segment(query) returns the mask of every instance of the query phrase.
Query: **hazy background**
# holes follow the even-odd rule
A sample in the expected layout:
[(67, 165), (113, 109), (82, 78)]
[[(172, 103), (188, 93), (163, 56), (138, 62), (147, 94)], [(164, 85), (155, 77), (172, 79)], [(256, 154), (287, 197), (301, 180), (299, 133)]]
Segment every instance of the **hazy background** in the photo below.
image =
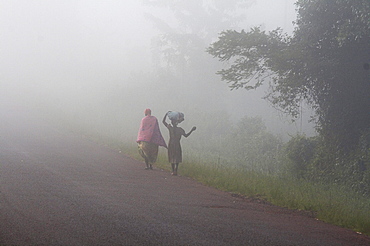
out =
[[(198, 76), (203, 71), (202, 63), (197, 67), (199, 71), (186, 71), (187, 76), (173, 76), (160, 63), (155, 42), (160, 32), (149, 17), (168, 18), (168, 25), (175, 23), (170, 11), (145, 5), (141, 1), (133, 0), (118, 1), (73, 0), (0, 0), (0, 108), (17, 111), (34, 110), (48, 116), (78, 125), (86, 129), (127, 141), (134, 141), (145, 108), (151, 108), (154, 115), (160, 120), (168, 110), (177, 110), (185, 113), (185, 120), (181, 125), (187, 131), (195, 124), (198, 128), (199, 136), (209, 121), (229, 119), (231, 124), (246, 116), (261, 116), (271, 131), (284, 137), (289, 133), (304, 132), (312, 134), (312, 125), (308, 124), (309, 110), (303, 107), (304, 117), (295, 123), (291, 123), (290, 119), (283, 116), (262, 99), (266, 88), (255, 91), (238, 90), (230, 91), (226, 83), (214, 74), (220, 67), (215, 67), (213, 75), (205, 79)], [(255, 0), (245, 11), (245, 20), (240, 24), (239, 30), (258, 25), (265, 30), (270, 30), (280, 27), (290, 34), (293, 30), (292, 21), (296, 18), (294, 0)], [(214, 41), (223, 29), (214, 34)]]

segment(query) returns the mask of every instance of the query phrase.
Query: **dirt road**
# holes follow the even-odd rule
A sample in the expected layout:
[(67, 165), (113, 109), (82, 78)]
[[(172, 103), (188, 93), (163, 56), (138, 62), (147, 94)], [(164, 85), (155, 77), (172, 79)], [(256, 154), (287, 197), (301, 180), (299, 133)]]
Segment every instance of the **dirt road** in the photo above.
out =
[(370, 239), (349, 230), (326, 224), (298, 213), (269, 205), (249, 201), (203, 185), (182, 176), (173, 177), (166, 171), (158, 169), (146, 171), (143, 164), (107, 147), (102, 146), (76, 134), (58, 129), (24, 112), (15, 113), (10, 110), (1, 112), (0, 143), (0, 245), (213, 245), (336, 245), (370, 245)]

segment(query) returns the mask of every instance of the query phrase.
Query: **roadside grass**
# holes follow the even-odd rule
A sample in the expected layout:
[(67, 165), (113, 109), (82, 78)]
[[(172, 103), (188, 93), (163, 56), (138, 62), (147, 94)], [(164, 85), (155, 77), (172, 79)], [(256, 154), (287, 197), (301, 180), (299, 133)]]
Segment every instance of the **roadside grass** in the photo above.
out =
[[(244, 170), (239, 167), (223, 166), (218, 163), (208, 162), (200, 157), (193, 154), (188, 153), (184, 162), (180, 164), (179, 169), (180, 175), (192, 178), (206, 185), (225, 191), (248, 197), (262, 199), (272, 204), (291, 209), (308, 211), (314, 214), (316, 218), (325, 222), (347, 228), (370, 236), (370, 198), (357, 194), (347, 187), (333, 184), (318, 184), (292, 178), (288, 176), (281, 176), (264, 174), (252, 171)], [(155, 167), (167, 170), (170, 170), (170, 165), (167, 160), (167, 154), (165, 149), (160, 148), (159, 155)], [(139, 154), (136, 146), (120, 146), (123, 152), (135, 159), (142, 160)]]

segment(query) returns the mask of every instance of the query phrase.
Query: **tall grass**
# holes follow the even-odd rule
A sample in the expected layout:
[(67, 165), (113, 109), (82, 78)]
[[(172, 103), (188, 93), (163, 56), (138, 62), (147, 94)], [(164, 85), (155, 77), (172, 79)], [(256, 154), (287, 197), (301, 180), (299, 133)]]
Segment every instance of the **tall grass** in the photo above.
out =
[[(220, 163), (217, 158), (205, 159), (201, 156), (194, 153), (187, 153), (186, 160), (180, 165), (179, 170), (180, 175), (190, 177), (208, 186), (249, 197), (256, 197), (269, 202), (275, 205), (297, 210), (311, 211), (315, 214), (316, 218), (329, 223), (351, 229), (355, 231), (370, 235), (370, 198), (357, 194), (350, 189), (344, 186), (334, 184), (314, 183), (298, 179), (288, 176), (266, 174), (250, 170), (246, 170), (239, 166), (225, 166)], [(166, 152), (163, 148), (159, 154), (156, 167), (170, 170), (170, 165), (167, 160)], [(122, 146), (123, 152), (138, 160), (142, 159), (138, 153), (136, 146)]]

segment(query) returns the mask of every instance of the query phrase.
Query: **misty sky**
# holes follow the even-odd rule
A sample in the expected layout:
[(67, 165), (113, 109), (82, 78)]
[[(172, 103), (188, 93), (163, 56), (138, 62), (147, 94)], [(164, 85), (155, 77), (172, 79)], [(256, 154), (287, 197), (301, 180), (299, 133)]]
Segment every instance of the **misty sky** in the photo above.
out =
[[(99, 83), (90, 83), (91, 80), (95, 81), (113, 76), (118, 78), (136, 67), (149, 66), (149, 60), (142, 57), (148, 56), (147, 52), (150, 41), (150, 35), (153, 35), (152, 29), (144, 19), (139, 1), (24, 1), (0, 1), (1, 35), (1, 66), (5, 71), (1, 74), (6, 76), (5, 80), (10, 80), (18, 85), (27, 87), (38, 86), (45, 86), (51, 89), (63, 88), (64, 82), (81, 86), (99, 86)], [(137, 50), (132, 54), (132, 50)]]
[[(127, 88), (137, 88), (122, 96), (121, 106), (123, 114), (135, 114), (134, 121), (138, 121), (142, 116), (143, 109), (153, 107), (160, 115), (171, 107), (163, 104), (164, 98), (147, 99), (141, 94), (143, 90), (156, 87), (150, 79), (135, 79), (134, 73), (147, 74), (153, 67), (153, 55), (151, 51), (151, 41), (158, 33), (153, 24), (145, 17), (145, 13), (161, 14), (161, 10), (142, 5), (140, 0), (112, 0), (108, 1), (84, 0), (0, 0), (0, 100), (1, 104), (31, 102), (69, 107), (73, 109), (82, 105), (86, 105), (83, 109), (100, 102), (98, 98), (109, 98), (113, 101), (116, 95), (109, 95), (119, 89), (123, 91)], [(247, 29), (258, 24), (268, 31), (281, 26), (287, 32), (292, 32), (293, 28), (292, 21), (296, 18), (294, 0), (256, 0), (246, 12), (246, 20), (239, 29)], [(221, 110), (229, 110), (236, 107), (240, 108), (240, 103), (262, 103), (261, 94), (256, 95), (244, 90), (231, 92), (223, 81), (216, 88), (221, 88), (219, 94), (225, 101), (220, 104)], [(245, 114), (258, 114), (257, 105), (246, 107), (240, 114), (241, 118)], [(176, 99), (166, 98), (175, 107), (181, 107), (181, 103), (176, 105)], [(190, 92), (187, 96), (189, 102), (193, 101)], [(265, 103), (262, 108), (270, 107)], [(266, 113), (271, 115), (271, 110)]]

